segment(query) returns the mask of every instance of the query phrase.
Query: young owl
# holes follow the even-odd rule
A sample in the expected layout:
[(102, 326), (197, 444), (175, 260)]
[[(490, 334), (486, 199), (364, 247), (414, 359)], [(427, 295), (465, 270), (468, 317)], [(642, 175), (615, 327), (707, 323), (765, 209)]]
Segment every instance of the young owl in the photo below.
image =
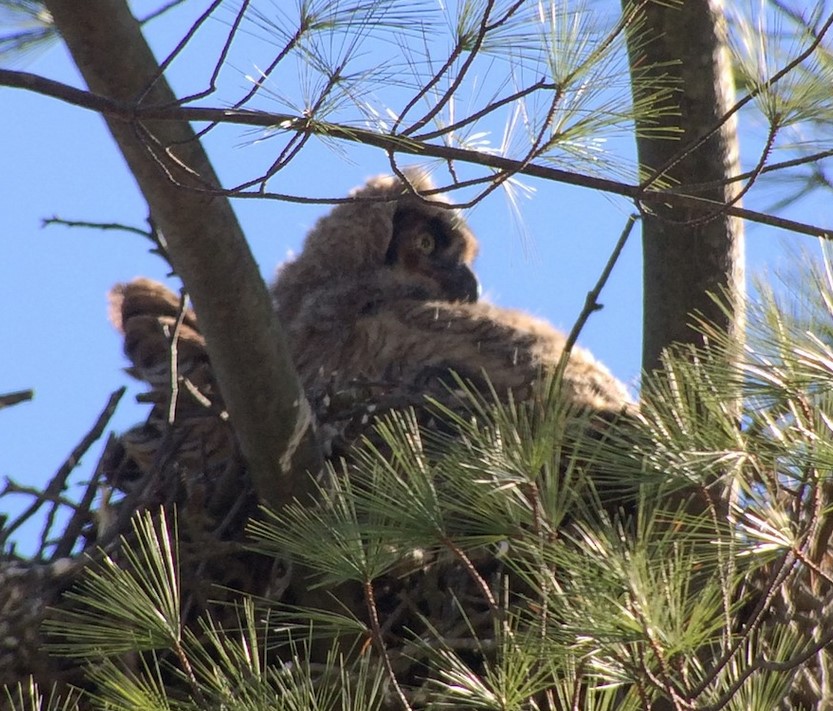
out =
[[(545, 323), (522, 313), (478, 302), (478, 283), (470, 267), (477, 251), (477, 242), (458, 212), (441, 197), (428, 194), (434, 187), (425, 174), (409, 171), (406, 182), (391, 176), (376, 177), (351, 194), (352, 200), (339, 205), (315, 224), (297, 257), (280, 267), (272, 290), (276, 311), (284, 328), (297, 371), (307, 392), (313, 395), (367, 385), (385, 392), (411, 393), (415, 405), (429, 382), (451, 383), (452, 373), (503, 396), (527, 397), (534, 382), (556, 366), (563, 352), (565, 336)], [(113, 320), (125, 337), (125, 350), (133, 365), (133, 373), (151, 384), (156, 407), (149, 424), (132, 431), (135, 442), (127, 450), (138, 448), (145, 461), (153, 451), (153, 433), (163, 429), (170, 384), (170, 340), (177, 321), (179, 299), (161, 285), (142, 278), (113, 289)], [(224, 449), (233, 438), (229, 425), (218, 416), (222, 406), (194, 313), (187, 311), (179, 327), (178, 350), (179, 399), (176, 422), (187, 422), (195, 433), (190, 451), (204, 454)], [(563, 374), (562, 391), (573, 403), (603, 414), (616, 414), (633, 405), (625, 387), (586, 350), (575, 347)]]
[[(356, 201), (342, 204), (318, 221), (306, 239), (301, 255), (280, 268), (273, 290), (277, 312), (287, 332), (295, 364), (308, 390), (329, 382), (337, 387), (359, 380), (402, 387), (419, 386), (426, 377), (452, 371), (474, 382), (490, 381), (499, 396), (511, 390), (520, 395), (547, 369), (558, 364), (566, 338), (547, 324), (525, 314), (477, 302), (478, 285), (469, 267), (477, 251), (476, 241), (459, 214), (434, 194), (422, 197), (414, 193), (427, 193), (434, 187), (423, 173), (408, 173), (406, 183), (393, 176), (376, 177), (352, 194)], [(586, 349), (574, 348), (564, 375), (564, 390), (570, 399), (593, 409), (619, 411), (631, 402), (626, 390)]]

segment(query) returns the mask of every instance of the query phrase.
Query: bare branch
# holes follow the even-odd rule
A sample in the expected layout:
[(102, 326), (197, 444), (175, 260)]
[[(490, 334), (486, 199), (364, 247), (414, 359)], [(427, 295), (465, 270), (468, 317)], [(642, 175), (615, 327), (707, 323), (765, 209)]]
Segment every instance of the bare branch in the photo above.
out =
[(159, 17), (170, 10), (185, 2), (187, 0), (169, 0), (169, 1), (139, 20), (140, 24), (145, 24)]
[(597, 301), (620, 255), (639, 216), (631, 214), (594, 288), (586, 295), (584, 307), (569, 334), (565, 343), (563, 360), (565, 361), (576, 342), (584, 326), (592, 313), (604, 307)]
[(51, 558), (52, 562), (68, 556), (72, 553), (79, 538), (82, 534), (84, 526), (92, 520), (92, 507), (96, 496), (99, 490), (99, 484), (104, 472), (104, 466), (108, 459), (108, 453), (118, 442), (115, 435), (111, 433), (104, 451), (88, 484), (83, 495), (75, 508), (71, 517), (54, 548)]
[(30, 400), (34, 397), (34, 390), (28, 389), (4, 394), (0, 395), (0, 409), (12, 406)]
[[(167, 58), (162, 61), (154, 74), (143, 91), (137, 97), (137, 102), (141, 103), (144, 98), (150, 93), (155, 83), (160, 80), (166, 70), (177, 56), (181, 53), (199, 29), (204, 23), (213, 13), (221, 3), (222, 0), (214, 0), (210, 7), (191, 25), (187, 32)], [(212, 80), (208, 92), (213, 91), (213, 77)], [(225, 49), (222, 55), (225, 56)]]
[(50, 218), (45, 218), (42, 222), (42, 227), (57, 225), (75, 228), (97, 229), (103, 231), (121, 231), (142, 236), (152, 242), (154, 246), (150, 252), (159, 256), (170, 266), (170, 260), (164, 238), (156, 229), (152, 219), (148, 218), (149, 228), (145, 229), (119, 223), (100, 222), (76, 220), (68, 220), (54, 216)]
[(46, 539), (56, 510), (63, 502), (59, 497), (66, 487), (67, 479), (85, 453), (89, 450), (93, 443), (100, 438), (126, 389), (122, 387), (111, 394), (106, 405), (96, 420), (93, 426), (72, 451), (48, 484), (29, 507), (0, 532), (0, 546), (4, 546), (8, 541), (12, 533), (33, 516), (41, 507), (44, 503), (51, 502), (52, 508), (42, 538), (42, 545), (38, 555), (43, 555), (43, 543)]
[(76, 227), (81, 228), (96, 229), (104, 231), (122, 231), (143, 236), (147, 238), (152, 238), (150, 231), (143, 229), (120, 223), (110, 223), (72, 220), (66, 220), (57, 216), (49, 218), (44, 218), (42, 222), (42, 227), (57, 225), (75, 228)]

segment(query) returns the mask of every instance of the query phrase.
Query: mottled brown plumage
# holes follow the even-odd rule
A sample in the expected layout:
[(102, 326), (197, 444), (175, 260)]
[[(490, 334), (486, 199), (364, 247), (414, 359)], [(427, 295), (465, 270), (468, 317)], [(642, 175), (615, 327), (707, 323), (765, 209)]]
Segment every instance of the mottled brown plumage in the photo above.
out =
[[(419, 197), (414, 191), (428, 191), (434, 187), (424, 174), (412, 170), (407, 187), (399, 179), (389, 176), (378, 176), (350, 194), (353, 200), (339, 205), (319, 220), (306, 237), (301, 254), (281, 267), (273, 288), (278, 314), (284, 324), (304, 320), (309, 307), (318, 295), (328, 295), (333, 288), (364, 286), (385, 290), (385, 296), (414, 296), (426, 300), (477, 297), (456, 285), (448, 285), (449, 276), (459, 275), (465, 284), (474, 278), (468, 268), (477, 254), (476, 240), (456, 210), (451, 210), (442, 196)], [(417, 262), (414, 250), (420, 236), (442, 232), (449, 244), (436, 255), (434, 270), (425, 262)], [(356, 280), (366, 280), (360, 285)]]
[[(124, 335), (124, 349), (133, 366), (127, 372), (149, 384), (150, 390), (143, 399), (153, 404), (148, 420), (122, 435), (121, 441), (129, 457), (142, 474), (173, 466), (182, 473), (204, 473), (216, 478), (240, 466), (234, 435), (224, 409), (194, 312), (161, 283), (139, 277), (126, 284), (118, 284), (110, 293), (110, 319)], [(112, 483), (122, 486), (128, 483), (122, 478)]]
[[(423, 174), (409, 173), (410, 186), (388, 176), (373, 179), (319, 221), (310, 232), (299, 255), (281, 267), (271, 292), (297, 368), (318, 419), (322, 445), (328, 455), (345, 455), (351, 475), (356, 437), (369, 433), (369, 415), (392, 407), (415, 406), (421, 424), (447, 432), (446, 421), (434, 421), (436, 409), (422, 408), (426, 392), (455, 408), (461, 403), (448, 389), (454, 371), (488, 396), (529, 398), (537, 380), (553, 370), (563, 354), (565, 335), (526, 314), (478, 302), (478, 285), (470, 267), (478, 248), (475, 239), (457, 211), (413, 194), (433, 187)], [(110, 485), (127, 492), (111, 530), (119, 533), (126, 525), (122, 513), (176, 503), (179, 528), (179, 570), (190, 621), (206, 608), (221, 625), (239, 625), (239, 618), (222, 620), (223, 611), (238, 608), (211, 603), (234, 589), (295, 605), (314, 605), (296, 562), (279, 556), (247, 553), (246, 524), (257, 512), (257, 497), (251, 486), (211, 368), (195, 314), (161, 284), (141, 278), (113, 289), (112, 320), (122, 332), (132, 373), (150, 384), (153, 406), (148, 422), (125, 433), (106, 471)], [(374, 583), (374, 605), (386, 614), (385, 637), (396, 650), (411, 636), (453, 636), (471, 625), (460, 619), (457, 600), (466, 598), (469, 611), (486, 612), (491, 606), (478, 602), (483, 581), (498, 581), (518, 599), (527, 591), (515, 582), (508, 589), (499, 566), (484, 547), (475, 560), (477, 575), (457, 560), (434, 558), (428, 550), (402, 551), (402, 568)], [(575, 348), (563, 375), (561, 393), (571, 402), (601, 418), (577, 418), (577, 429), (607, 433), (607, 421), (632, 406), (625, 388), (584, 349)], [(363, 586), (341, 585), (337, 602), (361, 619), (365, 605)], [(584, 461), (581, 447), (572, 447), (567, 429), (563, 437), (572, 465)], [(422, 684), (428, 667), (416, 660), (409, 683)], [(438, 473), (437, 486), (443, 486), (444, 473)], [(380, 452), (390, 451), (377, 439)]]

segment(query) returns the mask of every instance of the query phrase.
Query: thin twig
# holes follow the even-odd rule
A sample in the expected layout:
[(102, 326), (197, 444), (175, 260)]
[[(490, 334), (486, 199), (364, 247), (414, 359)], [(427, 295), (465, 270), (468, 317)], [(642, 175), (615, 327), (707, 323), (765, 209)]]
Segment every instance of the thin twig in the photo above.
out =
[(479, 590), (490, 609), (493, 615), (498, 619), (501, 615), (501, 611), (487, 583), (477, 570), (474, 564), (461, 548), (455, 544), (451, 538), (444, 537), (442, 542), (461, 563)]
[(0, 395), (0, 409), (12, 406), (27, 401), (32, 400), (34, 396), (34, 391), (31, 389), (26, 390), (16, 391)]
[(166, 12), (187, 1), (185, 0), (170, 0), (170, 1), (150, 13), (137, 21), (143, 25), (157, 18)]
[(117, 230), (139, 235), (153, 240), (153, 236), (150, 231), (121, 223), (109, 222), (94, 222), (88, 221), (66, 220), (57, 216), (42, 219), (41, 227), (47, 227), (53, 225), (59, 225), (74, 228), (90, 228), (104, 231)]
[(119, 443), (115, 435), (111, 433), (105, 446), (104, 451), (88, 484), (84, 494), (78, 504), (60, 539), (54, 549), (51, 559), (53, 561), (69, 556), (72, 552), (83, 530), (84, 525), (92, 519), (92, 505), (99, 489), (99, 485), (104, 473), (104, 465), (108, 460), (110, 451)]
[(187, 311), (187, 293), (183, 290), (180, 296), (179, 312), (172, 332), (169, 337), (169, 354), (170, 390), (169, 392), (170, 398), (168, 406), (167, 419), (168, 425), (173, 425), (175, 420), (179, 389), (178, 366), (178, 341), (181, 330)]
[(776, 124), (772, 124), (768, 133), (767, 140), (756, 165), (753, 169), (749, 178), (737, 193), (722, 205), (713, 211), (695, 219), (676, 221), (665, 216), (661, 219), (671, 224), (680, 224), (691, 227), (710, 223), (726, 214), (727, 209), (739, 203), (750, 190), (761, 175), (773, 150), (776, 137), (780, 126)]
[[(471, 46), (460, 68), (450, 83), (448, 88), (434, 105), (423, 117), (401, 133), (408, 135), (418, 130), (427, 124), (433, 117), (437, 115), (450, 100), (468, 72), (475, 59), (486, 36), (493, 27), (488, 23), (495, 3), (494, 0), (487, 0), (482, 12), (479, 30), (475, 38), (471, 42)], [(467, 38), (459, 37), (454, 48), (444, 64), (431, 80), (425, 83), (402, 111), (392, 131), (397, 132), (407, 114), (441, 79), (448, 72), (462, 54), (466, 51), (465, 44)], [(514, 6), (508, 9), (504, 19), (514, 14), (522, 3), (517, 1)]]
[(598, 299), (632, 231), (635, 222), (639, 219), (639, 215), (631, 214), (595, 286), (586, 296), (584, 306), (569, 334), (564, 347), (564, 352), (567, 357), (574, 346), (584, 326), (592, 313), (603, 308)]
[(42, 495), (0, 533), (0, 547), (6, 544), (11, 534), (34, 515), (47, 500), (53, 502), (53, 508), (50, 514), (48, 524), (44, 529), (41, 538), (41, 548), (38, 552), (38, 557), (42, 556), (44, 544), (48, 537), (51, 522), (58, 505), (54, 500), (66, 489), (66, 482), (70, 474), (83, 456), (96, 440), (100, 438), (126, 389), (122, 387), (111, 394), (106, 405), (89, 431), (72, 451), (49, 483), (43, 490)]
[(765, 587), (759, 594), (755, 608), (744, 622), (742, 633), (735, 636), (731, 646), (707, 669), (699, 683), (689, 691), (690, 698), (695, 699), (706, 692), (711, 684), (715, 681), (728, 665), (743, 648), (745, 643), (764, 623), (765, 617), (777, 595), (791, 576), (793, 577), (797, 566), (797, 561), (794, 554), (790, 553), (780, 560)]
[(185, 47), (204, 23), (222, 3), (222, 0), (215, 0), (212, 4), (189, 28), (185, 35), (179, 42), (172, 52), (161, 62), (156, 73), (147, 84), (143, 91), (139, 93), (137, 100), (139, 105), (146, 97), (156, 83), (163, 75), (168, 66)]
[[(66, 471), (61, 489), (66, 489), (66, 481), (69, 475), (92, 444), (99, 439), (112, 416), (118, 403), (127, 388), (123, 387), (111, 395), (105, 408), (99, 417), (94, 427), (76, 448), (63, 465)], [(49, 544), (50, 535), (55, 521), (55, 517), (60, 507), (59, 502), (52, 502), (42, 530), (40, 543), (38, 551), (38, 558), (42, 557)]]
[(372, 581), (365, 581), (362, 586), (370, 623), (372, 636), (391, 684), (405, 711), (411, 711), (411, 706), (400, 685), (394, 669), (381, 632), (379, 617), (375, 602)]
[(824, 634), (819, 641), (784, 662), (768, 661), (762, 654), (741, 670), (737, 677), (715, 703), (708, 706), (701, 707), (702, 711), (718, 711), (725, 708), (749, 677), (761, 670), (776, 672), (791, 672), (795, 670), (824, 649), (833, 642), (833, 629)]
[(42, 227), (57, 225), (73, 228), (80, 228), (95, 229), (105, 231), (121, 231), (142, 236), (152, 242), (154, 246), (150, 252), (158, 255), (170, 265), (170, 261), (164, 239), (158, 232), (151, 217), (148, 217), (149, 229), (144, 229), (120, 223), (73, 220), (68, 220), (55, 216), (42, 219)]
[[(278, 65), (300, 42), (304, 34), (306, 28), (302, 25), (285, 44), (281, 51), (277, 54), (266, 68), (260, 72), (261, 79), (253, 83), (253, 87), (248, 91), (246, 95), (233, 104), (231, 108), (235, 109), (239, 109), (248, 103), (260, 90)], [(211, 122), (209, 125), (197, 133), (197, 138), (201, 138), (216, 126), (218, 122)], [(244, 0), (240, 9), (240, 14), (246, 10), (250, 0)], [(198, 99), (203, 92), (196, 95)]]
[(4, 486), (0, 496), (15, 495), (24, 495), (44, 502), (66, 507), (71, 508), (75, 508), (76, 504), (74, 502), (60, 494), (45, 493), (44, 490), (35, 486), (27, 486), (19, 483), (8, 477), (6, 477)]

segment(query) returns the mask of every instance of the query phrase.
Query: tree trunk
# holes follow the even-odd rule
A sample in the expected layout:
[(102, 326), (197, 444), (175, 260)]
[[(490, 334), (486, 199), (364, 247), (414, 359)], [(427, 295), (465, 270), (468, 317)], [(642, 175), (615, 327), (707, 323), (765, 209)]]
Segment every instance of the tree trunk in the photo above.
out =
[[(677, 190), (714, 201), (714, 209), (707, 211), (653, 204), (643, 215), (644, 300), (643, 369), (646, 374), (658, 368), (662, 351), (674, 342), (700, 344), (703, 337), (690, 327), (695, 312), (740, 340), (744, 329), (743, 228), (741, 220), (727, 215), (719, 207), (738, 197), (740, 184), (725, 182), (739, 171), (738, 143), (735, 119), (723, 120), (734, 99), (726, 36), (726, 27), (721, 0), (688, 0), (678, 5), (668, 6), (647, 1), (628, 37), (635, 100), (641, 99), (646, 83), (673, 80), (675, 88), (666, 110), (655, 122), (637, 121), (637, 147), (641, 170), (640, 183), (649, 190), (658, 190), (658, 181)], [(729, 305), (728, 312), (721, 309), (708, 294), (719, 296)], [(676, 139), (656, 136), (666, 130), (677, 130)], [(635, 0), (622, 0), (625, 7), (633, 6)]]
[[(740, 184), (727, 181), (740, 172), (736, 120), (724, 120), (735, 98), (727, 46), (722, 0), (686, 0), (678, 4), (642, 3), (636, 21), (629, 29), (628, 40), (634, 102), (642, 100), (652, 87), (671, 85), (672, 95), (658, 108), (656, 119), (636, 121), (637, 145), (641, 186), (645, 191), (666, 188), (712, 201), (715, 205), (708, 210), (673, 206), (651, 201), (649, 209), (643, 205), (643, 375), (662, 370), (661, 353), (673, 343), (703, 345), (703, 336), (692, 327), (693, 317), (703, 317), (740, 343), (744, 330), (744, 251), (742, 220), (727, 214), (721, 207), (739, 198)], [(702, 515), (709, 505), (701, 493), (682, 492), (675, 494), (692, 515)], [(678, 707), (668, 698), (658, 698), (651, 711), (672, 711)], [(729, 486), (720, 497), (727, 516), (733, 492)], [(623, 8), (632, 8), (637, 0), (623, 0)], [(669, 511), (677, 506), (669, 499)]]
[[(210, 193), (220, 185), (205, 152), (188, 123), (169, 121), (137, 123), (107, 117), (107, 123), (147, 201), (155, 223), (165, 237), (172, 265), (184, 282), (198, 316), (213, 369), (259, 496), (277, 507), (305, 489), (304, 471), (318, 471), (321, 461), (311, 414), (294, 369), (265, 285), (227, 198)], [(45, 0), (48, 9), (91, 91), (114, 100), (152, 105), (168, 105), (176, 101), (125, 0), (101, 0), (93, 3), (74, 0)]]

